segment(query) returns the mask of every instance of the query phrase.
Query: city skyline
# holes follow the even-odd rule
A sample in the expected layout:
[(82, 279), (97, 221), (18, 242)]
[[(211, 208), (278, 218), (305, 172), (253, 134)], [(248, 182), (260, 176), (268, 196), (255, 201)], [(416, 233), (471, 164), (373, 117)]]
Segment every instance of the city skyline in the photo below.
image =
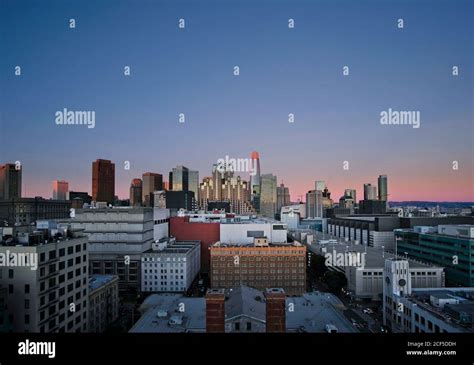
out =
[[(383, 7), (341, 1), (336, 3), (302, 1), (302, 9), (285, 1), (247, 3), (231, 1), (221, 4), (210, 1), (197, 4), (186, 1), (135, 4), (118, 0), (113, 8), (97, 3), (93, 11), (79, 4), (50, 1), (47, 7), (37, 6), (34, 11), (23, 11), (28, 1), (5, 1), (6, 11), (0, 15), (3, 38), (0, 61), (2, 92), (0, 99), (2, 137), (13, 144), (0, 146), (1, 161), (23, 163), (23, 196), (51, 196), (51, 181), (58, 179), (70, 182), (70, 191), (90, 191), (90, 163), (98, 157), (116, 162), (116, 193), (122, 198), (128, 196), (130, 182), (147, 171), (166, 174), (179, 163), (200, 172), (200, 178), (211, 174), (210, 165), (227, 155), (245, 159), (253, 149), (261, 153), (261, 174), (272, 173), (288, 187), (293, 201), (311, 189), (314, 180), (325, 180), (336, 199), (348, 188), (356, 188), (361, 195), (363, 183), (375, 184), (378, 174), (390, 176), (390, 200), (474, 201), (473, 120), (473, 84), (470, 24), (471, 2), (461, 0), (456, 7), (446, 0), (428, 8), (421, 2), (386, 2)], [(404, 125), (381, 125), (380, 112), (391, 110), (418, 110), (422, 116), (420, 128)], [(94, 127), (55, 124), (55, 113), (64, 109), (95, 111)], [(288, 29), (288, 18), (295, 19), (295, 29)], [(399, 17), (405, 21), (403, 30), (396, 27)], [(181, 17), (187, 22), (183, 30), (177, 26)], [(235, 66), (241, 67), (239, 77), (232, 74)], [(68, 21), (76, 19), (76, 27), (70, 30)], [(452, 66), (460, 68), (457, 77), (452, 74)], [(130, 76), (123, 75), (125, 66), (130, 66)], [(178, 122), (180, 113), (185, 113), (185, 123)], [(15, 75), (15, 66), (21, 66), (21, 76)], [(348, 76), (342, 75), (345, 65), (351, 70)], [(124, 161), (130, 161), (130, 170), (124, 170)], [(294, 115), (294, 124), (287, 121), (290, 113)], [(344, 160), (350, 164), (348, 170), (343, 170)]]

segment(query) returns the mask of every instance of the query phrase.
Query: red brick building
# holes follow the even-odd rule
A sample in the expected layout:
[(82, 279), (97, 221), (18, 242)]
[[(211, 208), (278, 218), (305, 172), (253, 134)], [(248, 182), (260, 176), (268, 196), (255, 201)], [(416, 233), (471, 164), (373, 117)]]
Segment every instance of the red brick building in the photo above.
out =
[(186, 217), (170, 217), (170, 235), (174, 237), (179, 241), (197, 240), (201, 241), (201, 273), (209, 274), (210, 268), (210, 246), (220, 240), (220, 222), (190, 222), (189, 217), (185, 216)]

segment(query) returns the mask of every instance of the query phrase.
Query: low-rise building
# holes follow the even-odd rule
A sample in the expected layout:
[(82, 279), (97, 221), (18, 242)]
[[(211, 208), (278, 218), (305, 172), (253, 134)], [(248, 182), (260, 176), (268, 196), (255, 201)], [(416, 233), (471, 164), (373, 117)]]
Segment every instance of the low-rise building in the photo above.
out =
[(412, 289), (408, 260), (398, 259), (389, 259), (385, 261), (384, 276), (384, 286), (383, 315), (384, 325), (388, 326), (392, 332), (427, 333), (459, 333), (474, 332), (474, 288), (426, 288)]
[[(347, 289), (355, 300), (360, 300), (365, 299), (378, 301), (382, 299), (384, 277), (383, 272), (386, 259), (396, 258), (395, 254), (384, 251), (382, 248), (369, 247), (358, 244), (335, 244), (327, 243), (319, 244), (315, 243), (307, 246), (309, 251), (325, 257), (328, 269), (341, 272), (346, 276), (347, 282)], [(409, 270), (411, 274), (411, 284), (413, 288), (434, 288), (443, 287), (445, 284), (444, 268), (437, 266), (413, 260), (409, 260), (410, 265)]]
[(141, 260), (142, 276), (142, 291), (147, 292), (183, 292), (189, 289), (189, 288), (199, 273), (201, 260), (200, 257), (200, 241), (178, 241), (174, 238), (169, 239), (165, 238), (153, 244), (151, 249), (143, 253)]
[(281, 287), (290, 295), (296, 295), (304, 293), (306, 288), (306, 247), (297, 242), (287, 243), (270, 243), (266, 237), (254, 237), (254, 242), (250, 244), (230, 244), (222, 242), (218, 242), (210, 247), (211, 267), (211, 288), (229, 288), (239, 285), (246, 285), (261, 290), (272, 287)]
[(178, 294), (153, 294), (146, 298), (140, 308), (141, 317), (130, 330), (131, 333), (170, 333), (191, 332), (195, 333), (214, 332), (239, 333), (270, 332), (301, 332), (322, 333), (326, 332), (326, 326), (331, 325), (340, 332), (354, 333), (358, 331), (344, 316), (342, 312), (343, 305), (337, 297), (329, 293), (314, 292), (310, 293), (305, 293), (300, 296), (286, 297), (284, 290), (280, 288), (270, 288), (262, 291), (242, 285), (224, 290), (220, 289), (211, 289), (205, 297), (188, 297)]

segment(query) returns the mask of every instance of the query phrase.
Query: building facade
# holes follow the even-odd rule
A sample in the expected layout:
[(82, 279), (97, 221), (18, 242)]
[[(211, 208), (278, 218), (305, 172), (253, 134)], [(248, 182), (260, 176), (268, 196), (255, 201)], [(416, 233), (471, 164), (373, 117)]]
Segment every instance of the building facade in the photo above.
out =
[(177, 241), (174, 239), (164, 239), (153, 244), (151, 249), (145, 252), (142, 256), (142, 287), (144, 292), (184, 292), (189, 289), (194, 280), (200, 272), (200, 241)]
[(119, 312), (119, 300), (118, 277), (113, 275), (92, 275), (89, 280), (89, 327), (88, 332), (95, 333), (102, 333), (118, 318)]
[(113, 204), (115, 196), (115, 164), (109, 160), (99, 159), (92, 163), (92, 200), (100, 202), (105, 202), (109, 204)]

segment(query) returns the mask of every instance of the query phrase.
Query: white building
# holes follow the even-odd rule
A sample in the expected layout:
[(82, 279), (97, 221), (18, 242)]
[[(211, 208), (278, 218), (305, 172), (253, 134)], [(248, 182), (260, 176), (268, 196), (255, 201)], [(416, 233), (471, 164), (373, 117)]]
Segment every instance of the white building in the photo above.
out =
[(153, 244), (151, 249), (143, 253), (141, 269), (142, 271), (142, 291), (147, 292), (184, 292), (190, 287), (200, 270), (200, 241), (176, 241), (174, 238), (162, 240)]
[(434, 333), (473, 332), (474, 306), (474, 288), (464, 288), (460, 287), (450, 288), (421, 288), (415, 289), (410, 285), (412, 273), (407, 260), (389, 259), (384, 265), (383, 315), (384, 325), (389, 326), (393, 332), (426, 333)]
[(169, 236), (169, 226), (170, 210), (165, 208), (159, 208), (155, 207), (153, 210), (153, 218), (154, 222), (153, 229), (153, 237), (154, 241), (156, 241)]
[(253, 244), (255, 237), (267, 237), (270, 243), (287, 243), (287, 225), (282, 223), (274, 223), (274, 221), (270, 221), (263, 219), (250, 219), (248, 220), (243, 220), (239, 221), (235, 220), (228, 222), (221, 221), (220, 228), (220, 242), (228, 244)]
[[(311, 251), (332, 259), (335, 255), (335, 260), (329, 262), (333, 265), (327, 266), (331, 270), (338, 271), (346, 275), (347, 283), (347, 288), (355, 299), (359, 299), (381, 300), (383, 293), (384, 275), (383, 275), (385, 260), (395, 258), (394, 254), (386, 252), (380, 249), (347, 243), (349, 244), (328, 244), (312, 245), (307, 248)], [(410, 284), (413, 288), (432, 288), (443, 287), (445, 284), (445, 277), (444, 268), (418, 262), (413, 260), (409, 260)], [(338, 261), (338, 257), (346, 257), (349, 254), (355, 254), (362, 259), (360, 267), (347, 260), (343, 261)]]
[[(29, 234), (23, 234), (20, 240), (12, 242), (8, 245), (4, 244), (0, 245), (0, 286), (7, 288), (7, 305), (9, 317), (14, 332), (26, 333), (88, 332), (88, 239), (83, 234), (62, 229), (63, 236), (50, 236), (47, 230), (36, 231)], [(14, 265), (12, 258), (16, 260)]]
[(153, 208), (143, 207), (115, 207), (113, 208), (96, 208), (76, 210), (75, 217), (70, 220), (73, 229), (84, 229), (85, 234), (89, 237), (89, 247), (91, 274), (114, 275), (119, 275), (119, 290), (135, 289), (140, 290), (140, 270), (141, 254), (150, 249), (154, 236), (154, 215)]

